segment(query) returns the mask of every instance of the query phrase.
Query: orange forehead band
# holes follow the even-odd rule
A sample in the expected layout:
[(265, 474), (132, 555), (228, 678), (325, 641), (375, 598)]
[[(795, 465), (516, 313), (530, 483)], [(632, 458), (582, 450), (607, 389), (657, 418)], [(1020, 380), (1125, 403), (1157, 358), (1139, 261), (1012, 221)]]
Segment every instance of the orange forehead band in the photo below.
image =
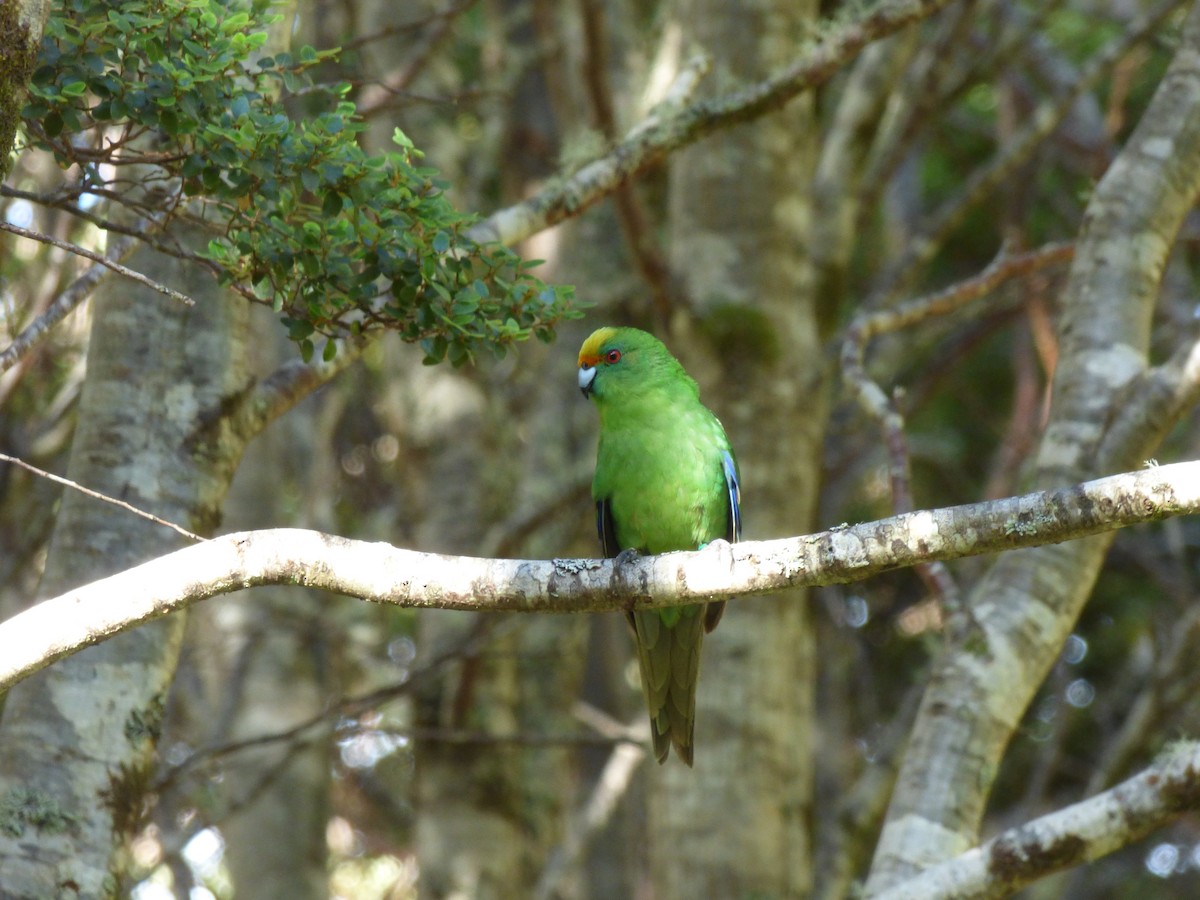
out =
[(594, 366), (599, 363), (601, 356), (600, 350), (602, 346), (616, 335), (616, 329), (611, 327), (606, 327), (595, 330), (584, 342), (579, 353), (578, 364)]

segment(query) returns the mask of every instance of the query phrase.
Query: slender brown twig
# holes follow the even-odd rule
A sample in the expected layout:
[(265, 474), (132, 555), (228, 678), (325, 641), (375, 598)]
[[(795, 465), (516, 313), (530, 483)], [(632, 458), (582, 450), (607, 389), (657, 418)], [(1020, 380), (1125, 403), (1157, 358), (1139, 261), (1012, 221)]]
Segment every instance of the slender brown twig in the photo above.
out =
[(182, 302), (189, 306), (194, 305), (194, 301), (186, 295), (162, 284), (99, 254), (69, 242), (60, 240), (49, 235), (0, 221), (0, 229), (33, 240), (48, 244), (85, 258), (111, 269), (119, 274), (136, 281), (160, 293)]
[(1099, 53), (1085, 66), (1076, 82), (1060, 96), (1047, 99), (1026, 117), (1024, 126), (987, 162), (974, 171), (965, 181), (963, 190), (934, 210), (925, 223), (907, 242), (906, 249), (882, 274), (866, 306), (871, 309), (881, 307), (903, 294), (965, 218), (980, 202), (1009, 181), (1012, 175), (1062, 122), (1078, 98), (1089, 89), (1137, 44), (1152, 37), (1159, 29), (1163, 21), (1181, 5), (1179, 0), (1165, 0), (1129, 25), (1128, 30)]
[[(664, 327), (669, 323), (672, 306), (669, 268), (634, 182), (619, 184), (613, 191), (613, 204), (619, 220), (624, 241), (642, 278), (650, 289), (655, 315), (660, 325)], [(595, 127), (611, 142), (619, 138), (615, 111), (608, 79), (608, 34), (605, 5), (596, 0), (581, 0), (585, 60), (583, 68), (585, 89), (591, 104)]]
[[(939, 292), (919, 298), (892, 309), (881, 309), (861, 314), (848, 327), (840, 353), (844, 381), (864, 410), (879, 422), (884, 434), (894, 511), (899, 515), (915, 508), (910, 488), (911, 463), (905, 435), (905, 420), (896, 403), (866, 372), (864, 363), (866, 348), (873, 337), (905, 328), (937, 316), (945, 315), (989, 294), (1007, 280), (1070, 259), (1075, 251), (1072, 244), (1048, 244), (1028, 253), (1011, 255), (1003, 248), (992, 263), (977, 276), (957, 283)], [(961, 608), (957, 586), (943, 563), (935, 561), (916, 565), (918, 574), (946, 609), (953, 613)]]
[(170, 528), (185, 537), (198, 542), (208, 540), (180, 526), (149, 513), (123, 501), (85, 487), (75, 482), (38, 468), (18, 458), (0, 452), (0, 460), (23, 468), (39, 476), (94, 498), (117, 506), (131, 513), (160, 525)]
[[(83, 302), (113, 269), (105, 264), (97, 264), (92, 266), (60, 293), (39, 316), (19, 333), (7, 348), (0, 352), (0, 374), (10, 369), (48, 334), (50, 330)], [(138, 241), (133, 236), (121, 235), (110, 241), (106, 254), (108, 261), (120, 263), (131, 255), (138, 245)]]

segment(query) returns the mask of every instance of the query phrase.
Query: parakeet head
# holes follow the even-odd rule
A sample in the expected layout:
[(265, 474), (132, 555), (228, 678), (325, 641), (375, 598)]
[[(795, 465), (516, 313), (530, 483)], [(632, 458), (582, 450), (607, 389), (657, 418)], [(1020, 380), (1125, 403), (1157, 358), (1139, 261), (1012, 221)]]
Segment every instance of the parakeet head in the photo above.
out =
[(626, 327), (603, 327), (593, 332), (582, 345), (578, 359), (578, 384), (585, 398), (589, 397), (600, 403), (619, 398), (630, 398), (656, 391), (682, 389), (695, 396), (699, 393), (695, 383), (662, 342), (652, 335), (639, 329)]

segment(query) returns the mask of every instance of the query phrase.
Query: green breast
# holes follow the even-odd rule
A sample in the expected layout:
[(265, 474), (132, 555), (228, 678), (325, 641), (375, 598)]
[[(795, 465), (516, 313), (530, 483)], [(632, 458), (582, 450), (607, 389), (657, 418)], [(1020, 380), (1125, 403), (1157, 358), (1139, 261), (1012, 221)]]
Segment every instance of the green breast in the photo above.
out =
[(593, 493), (595, 500), (608, 498), (619, 547), (653, 554), (675, 550), (689, 550), (726, 535), (729, 512), (721, 457), (729, 445), (718, 419), (699, 402), (665, 412), (653, 409), (623, 408), (618, 415), (603, 415)]

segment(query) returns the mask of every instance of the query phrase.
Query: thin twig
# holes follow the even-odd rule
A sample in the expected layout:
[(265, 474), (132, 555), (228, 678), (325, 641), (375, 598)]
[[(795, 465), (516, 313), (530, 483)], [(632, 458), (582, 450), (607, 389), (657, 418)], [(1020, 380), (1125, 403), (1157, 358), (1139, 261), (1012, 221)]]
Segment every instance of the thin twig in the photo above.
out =
[(411, 57), (402, 67), (389, 73), (380, 80), (365, 86), (361, 93), (358, 104), (358, 113), (366, 119), (383, 111), (392, 100), (407, 89), (427, 65), (434, 52), (450, 35), (456, 20), (474, 4), (475, 0), (467, 0), (455, 4), (431, 16), (424, 23), (410, 24), (404, 27), (415, 29), (429, 25), (429, 31), (415, 47)]
[(48, 244), (93, 261), (109, 268), (121, 275), (136, 281), (160, 293), (184, 303), (189, 306), (193, 306), (194, 302), (190, 297), (162, 284), (99, 254), (72, 243), (60, 240), (51, 236), (2, 221), (0, 221), (0, 229), (33, 240)]
[(815, 897), (821, 900), (853, 896), (852, 885), (863, 864), (867, 862), (887, 806), (898, 771), (903, 748), (925, 686), (915, 681), (906, 690), (897, 707), (897, 711), (878, 737), (872, 740), (872, 750), (867, 764), (848, 788), (840, 792), (836, 804), (829, 812), (818, 843)]
[[(672, 309), (669, 268), (635, 184), (631, 181), (622, 183), (614, 189), (612, 197), (624, 241), (640, 274), (650, 290), (654, 312), (660, 325), (665, 328), (669, 322)], [(584, 51), (583, 82), (592, 107), (594, 125), (608, 141), (616, 141), (619, 136), (614, 105), (608, 78), (608, 33), (605, 6), (598, 0), (581, 0)], [(689, 70), (698, 67), (690, 63)], [(701, 66), (707, 68), (707, 60)]]
[(1200, 630), (1200, 610), (1193, 609), (1176, 622), (1169, 637), (1169, 643), (1158, 659), (1149, 681), (1124, 712), (1123, 721), (1115, 739), (1108, 742), (1103, 755), (1095, 766), (1084, 793), (1090, 795), (1107, 788), (1126, 770), (1137, 753), (1145, 748), (1148, 741), (1170, 731), (1159, 727), (1175, 709), (1195, 698), (1194, 650)]
[[(915, 508), (911, 485), (911, 460), (903, 416), (899, 411), (898, 401), (902, 394), (902, 389), (897, 388), (889, 405), (889, 411), (881, 422), (888, 461), (889, 479), (891, 487), (893, 513), (900, 514), (910, 512)], [(916, 565), (914, 570), (956, 628), (963, 624), (961, 594), (957, 584), (944, 562), (933, 561)]]
[[(112, 269), (108, 265), (97, 264), (90, 267), (52, 301), (42, 314), (25, 328), (0, 355), (0, 374), (13, 366), (47, 335), (52, 329), (89, 296)], [(123, 235), (112, 240), (107, 249), (107, 257), (110, 262), (118, 262), (127, 258), (139, 244), (133, 237)]]
[[(336, 724), (340, 720), (352, 720), (397, 698), (410, 695), (444, 670), (446, 666), (482, 650), (488, 642), (518, 626), (518, 619), (494, 617), (479, 617), (467, 633), (420, 666), (408, 672), (399, 680), (360, 695), (340, 697), (325, 708), (304, 720), (292, 724), (284, 728), (201, 747), (179, 762), (166, 769), (154, 786), (155, 791), (161, 791), (180, 779), (186, 772), (206, 762), (213, 762), (244, 751), (285, 742), (310, 743), (317, 740), (324, 740), (327, 727), (336, 727), (339, 733), (348, 734), (367, 730), (353, 723), (344, 727)], [(410, 731), (406, 736), (415, 737)]]
[[(607, 823), (621, 798), (627, 794), (633, 776), (646, 756), (644, 740), (637, 744), (620, 742), (614, 747), (587, 801), (571, 818), (562, 842), (551, 855), (532, 895), (539, 900), (547, 900), (558, 895), (557, 886), (577, 865), (587, 845), (587, 841)], [(643, 730), (643, 738), (648, 738), (648, 727)], [(631, 727), (625, 725), (625, 730), (632, 731)]]
[(719, 97), (697, 101), (685, 106), (676, 106), (676, 95), (689, 93), (698, 72), (686, 72), (676, 81), (679, 87), (605, 155), (584, 166), (567, 179), (556, 179), (521, 203), (502, 209), (473, 225), (468, 234), (478, 242), (496, 241), (509, 245), (569, 217), (610, 194), (614, 187), (656, 166), (670, 152), (720, 130), (755, 119), (781, 107), (802, 94), (827, 82), (868, 44), (928, 18), (950, 4), (951, 0), (887, 0), (873, 6), (859, 19), (830, 22), (822, 32), (823, 40), (804, 49), (795, 63), (761, 81)]
[[(904, 431), (905, 421), (894, 400), (866, 373), (864, 361), (867, 345), (873, 337), (914, 325), (933, 317), (947, 314), (989, 294), (1007, 280), (1072, 258), (1074, 245), (1060, 243), (1047, 245), (1028, 253), (1009, 255), (1003, 247), (994, 261), (980, 274), (934, 294), (911, 301), (893, 309), (877, 310), (859, 315), (848, 328), (840, 351), (844, 381), (864, 410), (879, 422), (884, 432), (894, 512), (900, 514), (912, 511), (914, 505), (909, 486), (911, 465)], [(952, 615), (961, 610), (958, 588), (943, 563), (935, 561), (918, 565), (917, 572), (932, 593)]]
[(157, 524), (170, 528), (185, 537), (198, 542), (203, 542), (208, 540), (180, 526), (133, 506), (126, 502), (85, 487), (73, 481), (43, 470), (15, 457), (0, 452), (0, 460), (23, 468), (39, 476), (94, 498), (114, 505)]
[(859, 315), (847, 328), (840, 354), (844, 382), (860, 405), (871, 417), (881, 421), (890, 414), (899, 415), (886, 393), (866, 374), (864, 360), (867, 346), (874, 337), (903, 329), (935, 317), (956, 311), (968, 303), (986, 296), (1011, 278), (1070, 260), (1075, 252), (1071, 243), (1052, 243), (1026, 253), (1011, 256), (1002, 250), (991, 264), (976, 276), (957, 283), (941, 291), (911, 301), (893, 309), (876, 310)]
[(876, 281), (876, 286), (866, 304), (868, 308), (880, 308), (905, 292), (971, 210), (1010, 179), (1012, 175), (1063, 121), (1078, 98), (1091, 87), (1137, 44), (1157, 33), (1163, 20), (1180, 6), (1180, 0), (1166, 0), (1129, 25), (1129, 29), (1094, 57), (1081, 72), (1077, 81), (1061, 96), (1046, 100), (1025, 118), (1026, 124), (987, 162), (973, 172), (966, 180), (962, 191), (941, 205), (906, 243), (906, 249)]
[(956, 19), (945, 31), (946, 39), (922, 49), (902, 81), (897, 87), (859, 181), (860, 191), (855, 203), (858, 212), (857, 228), (860, 232), (868, 224), (864, 217), (880, 203), (880, 193), (892, 182), (893, 176), (938, 111), (951, 109), (976, 82), (977, 73), (998, 71), (1002, 61), (1010, 67), (1015, 66), (1032, 36), (1038, 34), (1038, 24), (1057, 4), (1045, 2), (1027, 28), (1006, 38), (994, 35), (995, 29), (984, 25), (984, 32), (990, 35), (987, 47), (969, 49), (970, 59), (965, 65), (950, 66), (946, 63), (956, 48), (971, 47), (969, 29), (979, 27), (979, 17), (970, 4), (959, 4)]

